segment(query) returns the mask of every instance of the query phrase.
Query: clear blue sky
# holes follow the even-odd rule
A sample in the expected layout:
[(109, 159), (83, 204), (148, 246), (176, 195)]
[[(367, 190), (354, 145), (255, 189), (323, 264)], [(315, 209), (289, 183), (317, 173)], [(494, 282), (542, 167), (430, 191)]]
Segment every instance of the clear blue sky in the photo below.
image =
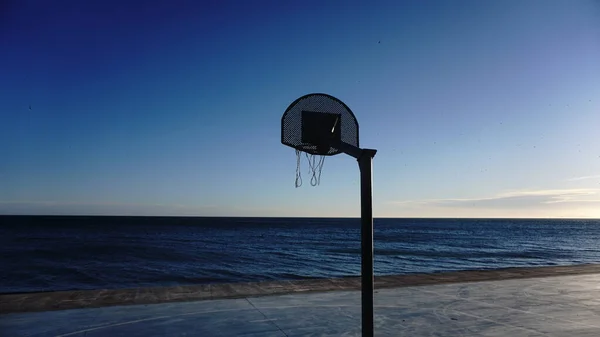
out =
[(379, 149), (374, 162), (374, 212), (376, 217), (600, 217), (600, 2), (591, 0), (485, 1), (146, 1), (44, 1), (16, 0), (1, 3), (0, 13), (0, 214), (63, 214), (277, 216), (360, 216), (359, 171), (355, 160), (343, 154), (326, 159), (319, 188), (307, 184), (307, 163), (301, 162), (305, 185), (294, 189), (295, 150), (280, 144), (280, 117), (288, 105), (298, 97), (311, 92), (324, 92), (340, 98), (353, 110), (359, 121), (361, 146)]

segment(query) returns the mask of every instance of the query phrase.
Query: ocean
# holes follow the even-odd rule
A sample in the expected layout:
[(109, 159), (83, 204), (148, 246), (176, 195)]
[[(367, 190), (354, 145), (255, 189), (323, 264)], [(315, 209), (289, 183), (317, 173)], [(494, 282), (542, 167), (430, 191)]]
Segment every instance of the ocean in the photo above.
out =
[[(0, 293), (166, 286), (193, 284), (358, 276), (360, 272), (360, 219), (342, 218), (248, 218), (57, 216), (0, 216)], [(446, 272), (450, 271), (512, 267), (566, 265), (600, 262), (600, 220), (528, 219), (374, 219), (375, 275)]]

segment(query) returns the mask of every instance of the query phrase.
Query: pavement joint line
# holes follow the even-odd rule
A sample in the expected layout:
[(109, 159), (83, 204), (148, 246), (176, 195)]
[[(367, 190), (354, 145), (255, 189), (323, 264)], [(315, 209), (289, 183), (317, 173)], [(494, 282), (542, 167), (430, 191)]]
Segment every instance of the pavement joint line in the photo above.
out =
[(531, 333), (535, 333), (541, 335), (547, 335), (542, 332), (535, 330), (510, 324), (508, 323), (495, 320), (481, 316), (476, 315), (452, 309), (449, 309), (463, 315), (468, 316), (485, 321), (487, 321), (495, 324), (502, 325), (512, 328), (517, 329), (524, 330)]
[(278, 324), (273, 321), (275, 320), (270, 320), (261, 310), (254, 305), (250, 299), (246, 297), (246, 301), (255, 309), (265, 317), (265, 320), (268, 321), (274, 325), (280, 332), (284, 334), (284, 336), (288, 337), (288, 336), (282, 329), (282, 328), (277, 325)]
[[(104, 324), (96, 326), (81, 330), (73, 331), (55, 336), (56, 337), (64, 337), (76, 335), (83, 333), (86, 334), (91, 331), (103, 329), (111, 327), (120, 326), (150, 321), (163, 319), (168, 318), (190, 316), (195, 315), (199, 315), (209, 313), (221, 312), (236, 311), (241, 309), (225, 309), (223, 310), (206, 310), (191, 312), (184, 313), (172, 315), (166, 315), (154, 316), (147, 318), (132, 320), (116, 323), (108, 324)], [(250, 310), (249, 308), (244, 310)]]

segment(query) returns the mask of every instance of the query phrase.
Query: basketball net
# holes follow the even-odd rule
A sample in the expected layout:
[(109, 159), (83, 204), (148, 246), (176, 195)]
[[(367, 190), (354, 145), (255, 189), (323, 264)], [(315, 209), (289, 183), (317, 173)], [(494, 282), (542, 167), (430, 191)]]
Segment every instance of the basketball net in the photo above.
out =
[[(310, 179), (311, 186), (316, 186), (320, 184), (320, 178), (325, 158), (325, 156), (321, 155), (316, 155), (310, 154), (305, 152), (309, 167), (309, 173), (311, 176), (311, 181)], [(300, 167), (302, 151), (295, 149), (297, 162), (296, 172), (295, 187), (297, 188), (302, 186), (302, 182), (301, 171)]]

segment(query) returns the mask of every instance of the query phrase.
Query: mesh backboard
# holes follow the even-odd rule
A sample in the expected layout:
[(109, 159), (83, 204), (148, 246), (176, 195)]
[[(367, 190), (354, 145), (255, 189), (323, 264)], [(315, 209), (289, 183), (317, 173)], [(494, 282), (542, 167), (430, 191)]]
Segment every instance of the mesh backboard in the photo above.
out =
[(334, 144), (339, 141), (359, 148), (359, 130), (358, 123), (353, 113), (343, 102), (332, 96), (325, 94), (310, 94), (301, 97), (292, 103), (285, 111), (282, 118), (282, 143), (299, 150), (310, 154), (325, 155), (335, 155), (341, 152)]

